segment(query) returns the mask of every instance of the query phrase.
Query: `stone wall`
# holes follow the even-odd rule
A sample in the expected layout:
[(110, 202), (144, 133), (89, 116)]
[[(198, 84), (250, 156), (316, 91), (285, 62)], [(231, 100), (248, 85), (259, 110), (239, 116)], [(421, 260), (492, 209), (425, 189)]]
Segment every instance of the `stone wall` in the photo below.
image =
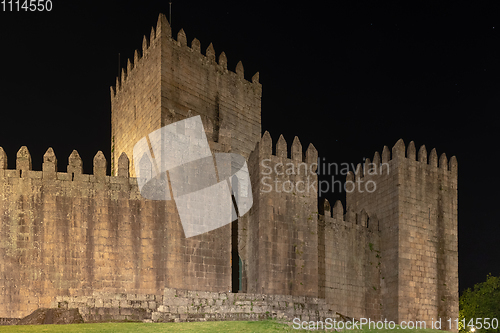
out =
[(369, 191), (375, 183), (377, 189), (372, 193), (356, 190), (347, 194), (347, 206), (355, 211), (363, 209), (370, 215), (376, 214), (380, 222), (382, 267), (381, 273), (384, 278), (382, 286), (383, 310), (388, 319), (397, 321), (408, 320), (422, 320), (458, 318), (458, 293), (457, 200), (457, 160), (453, 156), (448, 163), (445, 153), (438, 159), (435, 148), (428, 156), (425, 146), (421, 147), (417, 155), (414, 143), (410, 143), (406, 152), (404, 142), (400, 139), (392, 149), (392, 158), (388, 148), (384, 147), (381, 158), (376, 152), (372, 164), (368, 158), (363, 168), (359, 165), (356, 175), (350, 174), (346, 179), (354, 184), (369, 184)]
[[(131, 157), (134, 145), (143, 137), (151, 132), (171, 123), (193, 116), (200, 115), (206, 131), (210, 133), (207, 140), (219, 143), (221, 134), (226, 133), (230, 141), (231, 152), (240, 154), (247, 158), (260, 138), (261, 132), (261, 100), (262, 88), (257, 74), (252, 78), (252, 82), (245, 80), (243, 65), (239, 61), (235, 72), (228, 71), (226, 55), (222, 52), (216, 61), (214, 48), (211, 43), (203, 56), (200, 51), (200, 42), (195, 38), (188, 47), (186, 35), (182, 29), (177, 35), (177, 40), (172, 39), (170, 27), (164, 15), (160, 15), (156, 29), (152, 29), (150, 38), (144, 37), (141, 56), (137, 50), (133, 62), (128, 61), (127, 69), (122, 71), (121, 79), (111, 91), (112, 119), (112, 171), (117, 172), (116, 162), (122, 152)], [(135, 176), (132, 162), (131, 175)]]
[(299, 139), (295, 137), (291, 149), (291, 155), (289, 159), (287, 143), (281, 135), (278, 141), (275, 156), (272, 152), (272, 139), (267, 131), (249, 158), (254, 203), (248, 218), (248, 235), (246, 245), (247, 255), (243, 254), (247, 259), (247, 292), (318, 297), (318, 246), (317, 223), (317, 177), (314, 164), (317, 160), (317, 151), (311, 143), (304, 155)]
[[(28, 150), (23, 146), (18, 153), (15, 170), (7, 170), (6, 153), (0, 148), (0, 312), (0, 318), (20, 318), (40, 307), (47, 307), (57, 296), (61, 302), (85, 303), (90, 315), (129, 319), (157, 312), (157, 320), (186, 319), (192, 311), (192, 318), (215, 319), (214, 311), (229, 314), (227, 318), (259, 318), (262, 312), (235, 311), (220, 302), (232, 299), (246, 309), (259, 299), (288, 303), (300, 304), (295, 297), (321, 297), (346, 315), (394, 320), (423, 320), (458, 317), (457, 182), (457, 162), (453, 156), (449, 162), (444, 154), (438, 159), (435, 149), (428, 156), (424, 146), (417, 153), (413, 142), (407, 148), (400, 139), (391, 152), (386, 148), (348, 176), (346, 213), (337, 202), (331, 213), (329, 204), (321, 206), (318, 214), (317, 176), (315, 172), (318, 153), (312, 144), (303, 152), (301, 142), (295, 137), (290, 149), (281, 135), (275, 148), (268, 132), (261, 137), (261, 87), (257, 73), (250, 82), (245, 80), (241, 61), (234, 72), (227, 71), (227, 57), (222, 51), (217, 60), (211, 43), (203, 56), (199, 40), (194, 39), (189, 48), (183, 29), (173, 40), (166, 16), (160, 15), (156, 29), (152, 29), (149, 39), (144, 37), (141, 55), (137, 51), (111, 92), (112, 117), (112, 177), (106, 175), (106, 161), (101, 151), (95, 156), (93, 175), (82, 174), (82, 162), (76, 150), (70, 155), (67, 172), (58, 172), (56, 156), (51, 148), (45, 153), (42, 171), (33, 171)], [(196, 115), (201, 116), (212, 151), (239, 153), (248, 159), (254, 203), (249, 213), (232, 224), (192, 238), (185, 239), (174, 202), (144, 200), (139, 193), (130, 158), (136, 141), (165, 125)], [(215, 307), (207, 312), (181, 309), (182, 304), (165, 303), (165, 287), (212, 292), (210, 297), (196, 297), (183, 291), (178, 296)], [(223, 294), (235, 288), (233, 277), (240, 257), (242, 261), (242, 290), (247, 296)], [(259, 310), (271, 305), (261, 304)]]
[(332, 210), (328, 201), (326, 199), (320, 209), (318, 233), (319, 254), (318, 258), (319, 272), (319, 296), (325, 298), (328, 304), (339, 312), (355, 318), (370, 318), (374, 320), (382, 319), (382, 308), (381, 285), (384, 278), (381, 274), (382, 259), (380, 248), (380, 239), (379, 224), (375, 215), (368, 216), (364, 210), (357, 214), (350, 210), (345, 215), (341, 202), (337, 201)]
[(118, 177), (106, 176), (106, 160), (100, 151), (94, 159), (94, 171), (92, 175), (82, 174), (82, 162), (75, 150), (69, 158), (68, 172), (56, 172), (57, 160), (51, 148), (45, 153), (42, 171), (31, 171), (31, 158), (26, 147), (22, 147), (18, 153), (15, 170), (6, 170), (6, 154), (0, 149), (0, 295), (0, 318), (20, 318), (40, 307), (46, 307), (58, 296), (87, 296), (99, 292), (154, 294), (162, 291), (166, 287), (216, 291), (229, 291), (231, 283), (230, 274), (230, 226), (228, 225), (202, 235), (185, 239), (174, 201), (153, 201), (143, 199), (139, 194), (136, 178), (128, 178), (128, 163), (126, 155), (120, 156)]
[(307, 321), (312, 320), (324, 320), (328, 318), (336, 319), (337, 315), (333, 312), (323, 299), (285, 295), (275, 295), (217, 292), (196, 291), (168, 288), (161, 293), (150, 294), (106, 293), (96, 292), (89, 296), (60, 296), (52, 303), (52, 307), (67, 308), (78, 308), (85, 322), (120, 321), (140, 321), (163, 322), (194, 321), (237, 320), (255, 320), (271, 318), (290, 320), (297, 318)]

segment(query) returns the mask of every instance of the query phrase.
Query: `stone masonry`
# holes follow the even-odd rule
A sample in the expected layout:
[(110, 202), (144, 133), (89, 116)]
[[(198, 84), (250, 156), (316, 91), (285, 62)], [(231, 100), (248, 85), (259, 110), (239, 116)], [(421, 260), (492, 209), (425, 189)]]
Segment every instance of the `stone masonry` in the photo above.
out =
[[(318, 201), (317, 182), (318, 152), (312, 144), (304, 150), (297, 136), (289, 146), (282, 135), (274, 145), (270, 133), (261, 134), (261, 86), (256, 73), (250, 82), (245, 79), (241, 61), (234, 72), (227, 70), (227, 58), (223, 52), (216, 58), (212, 43), (202, 55), (197, 38), (187, 45), (187, 37), (182, 29), (173, 40), (166, 17), (161, 14), (156, 27), (143, 41), (142, 52), (137, 51), (111, 91), (112, 112), (111, 175), (106, 174), (107, 161), (102, 152), (97, 153), (93, 162), (93, 174), (82, 174), (82, 161), (76, 150), (69, 156), (66, 171), (57, 170), (57, 156), (50, 147), (45, 154), (41, 168), (32, 165), (28, 147), (21, 147), (17, 154), (15, 170), (7, 170), (7, 155), (0, 147), (0, 323), (13, 323), (37, 309), (49, 307), (78, 308), (86, 321), (129, 320), (158, 321), (183, 321), (257, 319), (272, 317), (288, 319), (317, 320), (336, 316), (337, 312), (350, 317), (401, 321), (457, 318), (458, 314), (457, 183), (457, 160), (422, 147), (417, 152), (413, 141), (406, 147), (403, 140), (368, 159), (346, 178), (347, 199), (345, 209), (339, 201), (332, 206), (327, 200)], [(185, 238), (175, 202), (146, 200), (141, 196), (133, 170), (132, 149), (139, 139), (163, 126), (196, 115), (201, 116), (212, 152), (236, 152), (246, 158), (252, 183), (253, 205), (249, 212), (232, 223), (201, 235)], [(377, 190), (368, 191), (357, 188), (359, 183), (375, 185)]]
[(211, 292), (166, 288), (162, 294), (141, 294), (103, 293), (95, 292), (90, 296), (59, 296), (51, 305), (55, 308), (78, 308), (86, 322), (119, 321), (138, 321), (167, 322), (190, 321), (239, 320), (254, 320), (271, 318), (289, 320), (300, 318), (305, 321), (314, 320), (324, 320), (324, 318), (337, 318), (323, 299), (310, 297), (283, 295), (243, 294), (236, 294), (225, 292)]

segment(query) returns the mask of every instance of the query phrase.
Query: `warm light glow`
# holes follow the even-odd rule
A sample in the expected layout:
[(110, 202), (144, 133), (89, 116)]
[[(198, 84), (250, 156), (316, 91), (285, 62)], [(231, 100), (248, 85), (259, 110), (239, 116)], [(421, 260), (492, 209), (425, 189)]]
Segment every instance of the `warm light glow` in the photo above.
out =
[(471, 332), (475, 332), (475, 328), (473, 326), (471, 329)]

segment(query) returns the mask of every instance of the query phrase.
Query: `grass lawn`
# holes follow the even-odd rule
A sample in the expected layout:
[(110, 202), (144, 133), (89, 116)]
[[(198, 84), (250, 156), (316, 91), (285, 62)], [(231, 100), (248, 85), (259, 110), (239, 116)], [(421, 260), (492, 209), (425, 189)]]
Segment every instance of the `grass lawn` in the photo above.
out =
[[(123, 333), (132, 332), (154, 332), (235, 332), (239, 333), (262, 332), (312, 332), (308, 330), (296, 330), (285, 324), (281, 324), (271, 320), (263, 321), (224, 321), (202, 322), (176, 323), (108, 323), (86, 324), (56, 325), (40, 325), (0, 326), (0, 332), (33, 333), (33, 332), (62, 333), (75, 333), (98, 332), (108, 333), (115, 332)], [(410, 332), (429, 333), (435, 333), (439, 331), (430, 329), (422, 330), (405, 330), (397, 329), (398, 333)], [(396, 330), (371, 330), (365, 329), (357, 332), (368, 333), (381, 332), (393, 332)], [(324, 330), (318, 330), (317, 332), (324, 332)], [(334, 332), (332, 329), (326, 332)], [(356, 332), (351, 330), (346, 332)]]

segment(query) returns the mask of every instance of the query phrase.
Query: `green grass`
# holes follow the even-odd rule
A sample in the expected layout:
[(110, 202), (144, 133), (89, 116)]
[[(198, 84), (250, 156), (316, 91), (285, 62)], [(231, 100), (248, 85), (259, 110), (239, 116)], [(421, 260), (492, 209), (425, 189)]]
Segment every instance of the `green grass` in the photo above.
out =
[(59, 333), (77, 333), (98, 332), (107, 333), (118, 332), (122, 333), (133, 332), (143, 333), (170, 332), (236, 332), (240, 333), (261, 332), (285, 332), (286, 325), (277, 323), (273, 321), (268, 320), (264, 321), (225, 321), (203, 322), (175, 323), (107, 323), (85, 324), (57, 325), (40, 325), (0, 326), (0, 332), (32, 333), (36, 332)]
[[(324, 330), (311, 331), (309, 330), (296, 330), (286, 324), (282, 324), (272, 320), (265, 320), (263, 321), (225, 321), (203, 322), (175, 323), (108, 323), (86, 324), (54, 325), (0, 326), (0, 332), (33, 333), (33, 332), (62, 333), (77, 333), (98, 332), (107, 333), (150, 332), (154, 333), (158, 332), (235, 332), (239, 333), (262, 332), (324, 332)], [(394, 332), (401, 333), (436, 333), (441, 331), (428, 329), (422, 330), (404, 330), (400, 329), (390, 330), (371, 330), (365, 329), (361, 331), (348, 330), (343, 332), (349, 333), (353, 333), (357, 332), (368, 333), (380, 332), (385, 333)], [(334, 332), (332, 329), (326, 332)]]

